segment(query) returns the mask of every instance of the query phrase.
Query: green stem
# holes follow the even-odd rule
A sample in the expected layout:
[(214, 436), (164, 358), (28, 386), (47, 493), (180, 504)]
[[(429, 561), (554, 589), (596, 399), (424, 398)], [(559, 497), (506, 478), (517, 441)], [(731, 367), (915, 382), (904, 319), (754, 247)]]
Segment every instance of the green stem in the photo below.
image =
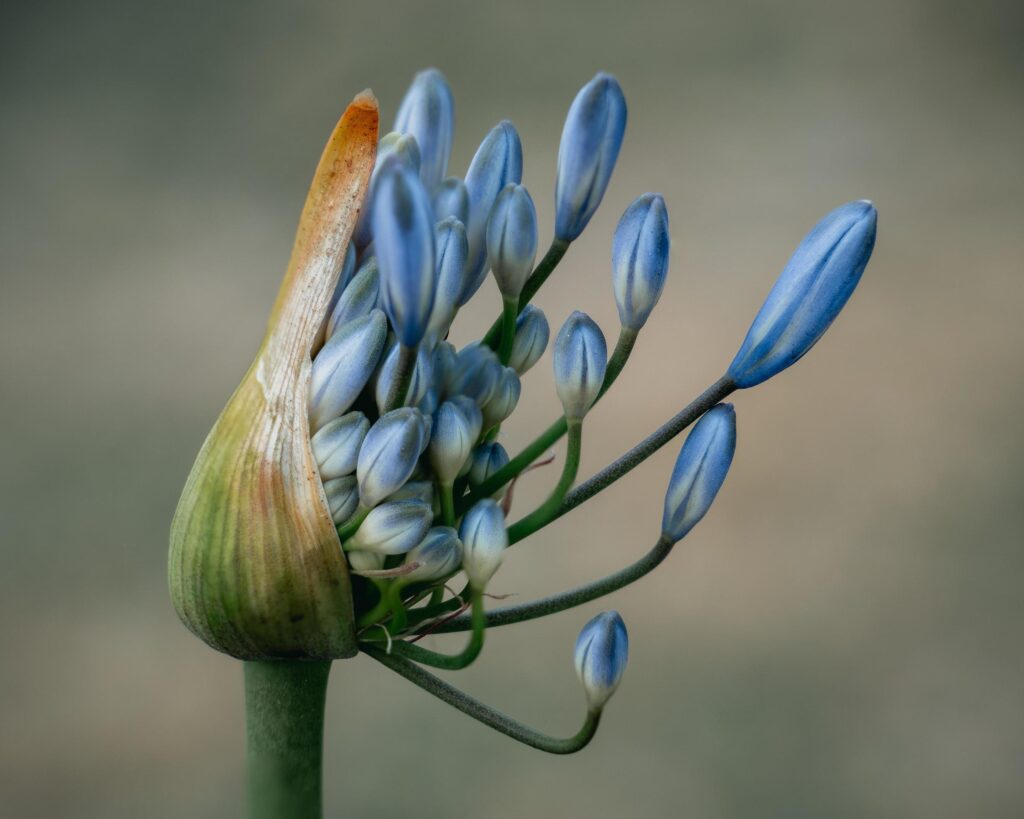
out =
[(503, 366), (507, 366), (511, 356), (515, 335), (517, 317), (519, 312), (518, 305), (518, 299), (503, 297), (503, 305), (502, 324), (498, 352), (499, 360)]
[(455, 512), (453, 491), (453, 485), (441, 483), (439, 487), (440, 502), (442, 521), (445, 526), (454, 527), (455, 523)]
[(398, 358), (393, 379), (386, 397), (385, 406), (381, 409), (382, 414), (401, 407), (405, 400), (415, 369), (417, 354), (416, 348), (400, 344)]
[(371, 510), (360, 505), (352, 516), (345, 522), (337, 527), (338, 535), (342, 545), (355, 534)]
[(373, 580), (380, 594), (380, 598), (374, 607), (358, 618), (357, 627), (361, 629), (374, 625), (381, 621), (391, 612), (390, 583)]
[(533, 729), (475, 699), (431, 674), (405, 658), (389, 654), (381, 648), (371, 645), (363, 645), (362, 650), (375, 660), (401, 675), (429, 693), (480, 722), (528, 746), (554, 754), (569, 754), (581, 750), (591, 741), (596, 733), (601, 715), (601, 711), (589, 710), (581, 728), (574, 736), (567, 738), (556, 738)]
[(322, 765), (323, 727), (327, 681), (331, 661), (291, 660), (249, 661), (244, 663), (249, 819), (319, 819), (322, 815)]
[(486, 615), (483, 605), (482, 593), (475, 590), (472, 593), (472, 612), (470, 618), (471, 636), (465, 648), (456, 655), (449, 655), (427, 649), (413, 643), (398, 641), (393, 644), (391, 653), (425, 665), (448, 670), (460, 670), (466, 668), (479, 656), (484, 644)]
[(558, 516), (563, 500), (575, 481), (579, 467), (582, 439), (582, 419), (571, 419), (568, 423), (568, 435), (566, 457), (561, 477), (554, 490), (540, 507), (508, 528), (509, 545), (523, 539), (549, 523)]

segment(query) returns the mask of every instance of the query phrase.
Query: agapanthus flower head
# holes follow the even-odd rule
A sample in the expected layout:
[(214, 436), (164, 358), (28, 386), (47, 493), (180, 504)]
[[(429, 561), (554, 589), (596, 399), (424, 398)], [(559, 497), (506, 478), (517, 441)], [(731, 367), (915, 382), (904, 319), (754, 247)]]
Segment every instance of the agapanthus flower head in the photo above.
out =
[(586, 623), (581, 631), (575, 645), (574, 662), (576, 670), (585, 691), (590, 708), (597, 710), (602, 709), (621, 681), (628, 659), (628, 634), (624, 623), (618, 612), (610, 611), (599, 614)]

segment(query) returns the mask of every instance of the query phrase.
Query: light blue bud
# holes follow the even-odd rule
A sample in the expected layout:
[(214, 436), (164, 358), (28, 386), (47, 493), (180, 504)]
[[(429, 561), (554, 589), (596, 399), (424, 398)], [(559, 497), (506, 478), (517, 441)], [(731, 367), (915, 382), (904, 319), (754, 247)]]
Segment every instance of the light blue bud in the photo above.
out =
[(372, 220), (373, 204), (376, 194), (376, 185), (379, 173), (388, 159), (392, 157), (406, 165), (418, 175), (420, 167), (420, 152), (414, 136), (392, 132), (387, 134), (379, 141), (375, 164), (368, 187), (368, 191), (353, 233), (353, 242), (363, 251), (363, 255), (373, 239)]
[(428, 332), (432, 338), (443, 338), (447, 333), (458, 309), (460, 296), (464, 285), (468, 250), (468, 245), (464, 224), (453, 217), (449, 217), (437, 224), (435, 237), (437, 260), (437, 280), (434, 304), (428, 324)]
[(553, 362), (556, 390), (567, 419), (582, 419), (599, 395), (605, 374), (607, 362), (607, 346), (600, 328), (589, 316), (579, 311), (574, 311), (563, 325), (556, 338), (553, 350)]
[(456, 367), (449, 385), (449, 393), (453, 395), (460, 394), (470, 397), (481, 406), (487, 403), (494, 395), (503, 368), (495, 352), (483, 344), (475, 343), (460, 349), (456, 359)]
[(433, 520), (433, 510), (421, 501), (404, 500), (384, 503), (370, 511), (355, 533), (343, 544), (346, 550), (364, 550), (386, 555), (405, 554), (421, 542), (427, 533)]
[(577, 95), (570, 107), (562, 132), (556, 174), (556, 237), (564, 241), (573, 241), (581, 234), (601, 202), (616, 162), (622, 142), (627, 120), (626, 101), (617, 80), (609, 74), (599, 72)]
[(418, 176), (406, 165), (390, 158), (382, 166), (378, 175), (372, 213), (374, 243), (379, 267), (382, 305), (400, 342), (408, 347), (416, 347), (424, 336), (433, 306), (436, 279), (435, 260), (435, 229), (431, 207), (425, 190)]
[[(416, 361), (405, 397), (405, 405), (412, 406), (418, 404), (426, 395), (432, 383), (433, 355), (423, 345), (417, 349)], [(394, 382), (401, 348), (395, 343), (385, 355), (382, 365), (377, 373), (374, 388), (374, 395), (378, 411), (383, 410), (390, 390)]]
[(412, 583), (432, 582), (442, 579), (455, 572), (459, 567), (462, 555), (462, 544), (455, 529), (448, 527), (435, 527), (430, 529), (425, 538), (405, 556), (403, 564), (419, 563), (417, 568), (399, 578), (401, 587)]
[(509, 361), (509, 365), (522, 376), (535, 365), (544, 352), (549, 341), (550, 331), (547, 320), (542, 310), (529, 303), (517, 317), (515, 335)]
[(346, 253), (342, 268), (339, 275), (327, 312), (328, 316), (332, 313), (342, 293), (346, 288), (351, 280), (355, 271), (356, 265), (356, 247), (354, 241), (350, 241)]
[(330, 480), (355, 473), (360, 447), (371, 424), (361, 412), (351, 412), (329, 422), (313, 435), (311, 441), (312, 450), (322, 480)]
[(349, 284), (342, 293), (332, 310), (327, 325), (327, 337), (331, 336), (337, 328), (355, 319), (365, 315), (378, 306), (379, 297), (379, 276), (376, 257), (371, 256), (361, 265)]
[(510, 367), (503, 367), (500, 372), (496, 387), (492, 396), (481, 408), (483, 416), (483, 429), (488, 430), (504, 421), (512, 415), (518, 403), (521, 392), (521, 385), (518, 375), (515, 370)]
[(436, 191), (433, 197), (433, 207), (435, 217), (439, 222), (451, 216), (464, 224), (468, 221), (469, 207), (469, 199), (465, 184), (462, 180), (456, 177), (449, 177), (443, 181)]
[(416, 500), (431, 506), (433, 506), (434, 500), (434, 494), (433, 483), (429, 481), (410, 480), (397, 491), (388, 497), (387, 501), (410, 500)]
[(425, 429), (423, 416), (416, 409), (404, 407), (385, 414), (371, 427), (365, 438), (359, 454), (356, 472), (359, 484), (360, 502), (366, 508), (373, 507), (402, 487), (414, 471), (425, 442)]
[(612, 280), (614, 294), (622, 327), (637, 331), (641, 329), (661, 296), (668, 272), (670, 244), (668, 215), (663, 198), (659, 194), (645, 193), (628, 207), (620, 220), (613, 238), (612, 253)]
[(479, 288), (486, 277), (487, 269), (487, 253), (485, 235), (489, 217), (497, 196), (508, 183), (521, 183), (523, 164), (521, 143), (514, 125), (507, 120), (500, 123), (487, 135), (475, 154), (465, 178), (465, 183), (469, 200), (469, 212), (466, 224), (469, 252), (465, 286), (459, 305), (465, 304)]
[[(469, 481), (471, 486), (479, 486), (510, 462), (510, 458), (504, 447), (496, 441), (483, 444), (475, 449), (471, 459), (471, 466), (469, 472)], [(498, 497), (504, 494), (506, 488), (502, 487), (493, 497)]]
[(455, 124), (453, 95), (443, 74), (435, 68), (418, 72), (397, 111), (394, 130), (411, 135), (415, 138), (420, 150), (420, 176), (426, 188), (430, 191), (434, 190), (445, 176), (451, 151)]
[(482, 419), (481, 414), (474, 404), (465, 407), (451, 401), (446, 401), (440, 405), (434, 417), (431, 440), (428, 446), (428, 457), (439, 482), (443, 485), (451, 485), (469, 458), (481, 430)]
[(628, 661), (628, 635), (624, 622), (617, 611), (599, 613), (583, 627), (575, 644), (574, 664), (591, 710), (601, 710), (619, 685)]
[(470, 508), (464, 517), (459, 531), (463, 546), (462, 567), (466, 574), (470, 585), (477, 590), (483, 590), (499, 567), (501, 563), (504, 551), (508, 545), (508, 540), (503, 513), (497, 503), (489, 498), (479, 501)]
[(736, 424), (734, 408), (729, 404), (719, 404), (703, 415), (689, 434), (676, 460), (665, 497), (662, 527), (662, 536), (674, 543), (682, 539), (706, 514), (724, 481), (733, 459), (736, 441)]
[(438, 341), (433, 350), (433, 365), (434, 385), (441, 396), (447, 392), (449, 383), (453, 380), (457, 365), (457, 355), (453, 345), (445, 341)]
[(387, 322), (382, 311), (374, 310), (367, 315), (343, 325), (328, 339), (311, 364), (309, 414), (311, 430), (315, 432), (330, 420), (343, 414), (350, 408), (372, 375), (383, 350), (387, 334)]
[(488, 261), (500, 291), (505, 298), (518, 298), (533, 269), (538, 244), (537, 231), (537, 216), (533, 201), (525, 187), (515, 184), (509, 184), (501, 191), (491, 211), (486, 231), (486, 242)]
[(876, 235), (877, 211), (869, 201), (861, 200), (848, 203), (834, 210), (821, 220), (802, 241), (770, 292), (749, 330), (727, 373), (737, 387), (748, 388), (767, 380), (799, 360), (821, 337), (842, 309), (857, 285), (872, 253)]
[(436, 375), (431, 383), (431, 387), (426, 392), (422, 399), (415, 405), (425, 417), (432, 417), (440, 403), (440, 397), (438, 391), (434, 385), (436, 382)]
[(383, 570), (385, 561), (385, 555), (367, 551), (357, 550), (345, 551), (345, 556), (347, 560), (350, 570), (355, 573), (359, 573)]
[(336, 526), (341, 524), (348, 520), (357, 509), (359, 499), (357, 482), (354, 476), (350, 475), (325, 481), (323, 485), (332, 519)]

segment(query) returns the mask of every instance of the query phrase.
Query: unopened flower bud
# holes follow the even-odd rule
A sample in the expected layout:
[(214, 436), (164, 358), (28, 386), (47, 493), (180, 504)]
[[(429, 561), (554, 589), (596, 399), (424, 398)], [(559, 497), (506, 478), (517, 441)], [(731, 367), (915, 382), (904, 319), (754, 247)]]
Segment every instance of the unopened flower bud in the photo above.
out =
[(599, 205), (606, 189), (621, 147), (627, 118), (626, 102), (617, 80), (609, 74), (599, 73), (578, 93), (569, 110), (561, 136), (556, 175), (556, 237), (564, 241), (573, 241), (581, 234)]
[(434, 490), (432, 481), (411, 480), (406, 483), (398, 490), (388, 497), (387, 501), (412, 500), (419, 501), (433, 507), (434, 501)]
[(312, 364), (310, 383), (309, 414), (310, 428), (315, 431), (334, 418), (346, 412), (353, 404), (377, 366), (387, 336), (387, 324), (384, 314), (377, 309), (340, 327), (323, 345)]
[[(327, 313), (331, 315), (341, 295), (351, 281), (356, 270), (356, 250), (354, 242), (349, 242), (343, 265), (338, 278), (330, 303)], [(328, 336), (331, 332), (329, 328)]]
[(378, 177), (381, 170), (389, 158), (402, 163), (418, 175), (420, 167), (420, 152), (414, 136), (392, 132), (383, 137), (379, 143), (375, 166), (367, 196), (362, 208), (353, 237), (354, 243), (365, 252), (366, 248), (371, 244), (373, 238), (372, 215)]
[(364, 508), (372, 508), (402, 487), (414, 471), (424, 443), (425, 430), (423, 417), (416, 409), (404, 407), (385, 414), (371, 427), (365, 438), (359, 454), (356, 472), (359, 484), (360, 501)]
[(371, 312), (379, 303), (379, 276), (376, 257), (370, 256), (359, 268), (335, 304), (329, 318), (326, 330), (328, 339), (340, 327)]
[[(469, 472), (469, 481), (471, 486), (478, 486), (487, 481), (490, 477), (508, 464), (510, 460), (508, 453), (500, 443), (495, 441), (483, 444), (476, 448), (471, 459), (471, 466)], [(496, 493), (496, 497), (501, 495), (505, 492), (504, 487)]]
[(434, 303), (428, 325), (428, 333), (432, 334), (431, 338), (443, 338), (447, 333), (458, 309), (460, 296), (464, 285), (468, 250), (468, 245), (464, 224), (453, 217), (449, 217), (437, 224), (435, 237), (437, 260), (437, 281)]
[(487, 346), (474, 343), (463, 348), (457, 354), (455, 370), (449, 383), (449, 393), (454, 394), (463, 394), (473, 399), (481, 406), (487, 403), (493, 396), (502, 371), (502, 366), (496, 354)]
[(459, 532), (463, 547), (462, 567), (472, 587), (478, 590), (483, 590), (499, 567), (505, 550), (509, 543), (503, 513), (497, 503), (489, 498), (475, 503), (464, 516)]
[(566, 419), (582, 419), (599, 395), (604, 379), (607, 362), (607, 349), (605, 339), (598, 325), (587, 315), (579, 311), (574, 311), (563, 325), (556, 339), (553, 350), (553, 362), (556, 388)]
[(507, 299), (518, 298), (533, 269), (538, 244), (536, 211), (532, 199), (524, 186), (509, 183), (499, 194), (491, 211), (486, 231), (486, 242), (488, 261), (502, 296)]
[(617, 611), (599, 613), (583, 627), (575, 644), (574, 659), (575, 668), (585, 692), (589, 707), (593, 710), (601, 710), (619, 685), (628, 661), (628, 635), (624, 622)]
[(429, 459), (439, 482), (443, 485), (451, 485), (469, 458), (475, 443), (480, 434), (482, 421), (481, 413), (472, 402), (468, 408), (451, 401), (446, 401), (440, 405), (434, 417), (432, 435), (428, 448)]
[(351, 412), (329, 422), (314, 434), (311, 442), (321, 479), (325, 481), (349, 475), (355, 472), (359, 451), (371, 424), (361, 412)]
[(448, 527), (435, 527), (430, 529), (425, 538), (404, 557), (404, 564), (418, 563), (417, 568), (399, 578), (400, 585), (404, 586), (413, 583), (431, 582), (442, 579), (456, 571), (459, 567), (462, 555), (462, 544), (455, 529)]
[(448, 386), (453, 380), (456, 369), (457, 356), (454, 346), (446, 341), (438, 341), (435, 346), (433, 352), (433, 368), (434, 382), (442, 394), (446, 392)]
[(399, 107), (393, 130), (414, 136), (420, 150), (420, 176), (428, 191), (434, 190), (445, 176), (451, 151), (454, 129), (454, 101), (446, 79), (440, 71), (433, 68), (418, 72)]
[(735, 413), (731, 404), (718, 404), (702, 416), (688, 436), (677, 458), (665, 497), (661, 536), (673, 542), (681, 540), (704, 516), (712, 504), (727, 475), (734, 455), (736, 440), (736, 426)]
[(515, 336), (508, 364), (522, 376), (535, 365), (544, 352), (549, 341), (550, 329), (543, 311), (529, 303), (517, 317)]
[[(417, 349), (416, 360), (405, 397), (405, 403), (410, 406), (418, 404), (425, 396), (432, 383), (433, 355), (422, 345)], [(397, 374), (398, 359), (401, 353), (401, 347), (396, 342), (385, 355), (374, 385), (374, 396), (378, 410), (383, 410)]]
[(359, 550), (351, 550), (345, 552), (346, 559), (351, 570), (356, 573), (378, 571), (383, 570), (386, 556), (382, 554), (374, 552)]
[(821, 337), (842, 309), (857, 285), (872, 253), (876, 237), (877, 211), (870, 202), (862, 200), (848, 203), (836, 209), (823, 218), (802, 241), (770, 292), (749, 330), (727, 373), (737, 387), (748, 388), (767, 380), (799, 360)]
[(355, 477), (351, 475), (324, 481), (324, 489), (332, 519), (335, 525), (341, 525), (351, 517), (358, 507), (359, 498), (357, 482)]
[(481, 408), (483, 416), (483, 429), (488, 430), (501, 423), (512, 415), (518, 403), (521, 392), (521, 383), (515, 370), (510, 367), (503, 367), (500, 372), (495, 389), (491, 397)]
[(465, 184), (462, 180), (456, 177), (449, 177), (443, 181), (434, 194), (433, 199), (434, 218), (439, 221), (452, 217), (465, 224), (468, 219), (469, 209), (469, 199)]
[(403, 500), (384, 503), (372, 509), (360, 525), (357, 531), (343, 544), (346, 550), (364, 550), (386, 555), (403, 554), (415, 547), (425, 536), (429, 529), (433, 519), (433, 510), (421, 501)]
[(622, 327), (636, 331), (641, 329), (661, 296), (668, 270), (670, 245), (668, 215), (663, 198), (659, 194), (646, 193), (634, 201), (624, 213), (614, 234), (612, 250), (612, 277), (614, 294)]

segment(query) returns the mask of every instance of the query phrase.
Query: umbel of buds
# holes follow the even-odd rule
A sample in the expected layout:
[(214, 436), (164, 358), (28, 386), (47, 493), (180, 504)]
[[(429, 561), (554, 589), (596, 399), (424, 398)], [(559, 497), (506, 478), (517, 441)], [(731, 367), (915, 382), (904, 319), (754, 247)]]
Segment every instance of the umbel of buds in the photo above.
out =
[[(549, 736), (502, 715), (427, 672), (425, 668), (463, 669), (481, 655), (488, 629), (554, 614), (605, 596), (653, 571), (708, 513), (733, 463), (737, 415), (725, 396), (764, 382), (805, 355), (834, 321), (860, 279), (874, 247), (877, 214), (870, 202), (854, 201), (831, 212), (805, 238), (776, 282), (727, 371), (702, 394), (604, 469), (578, 483), (584, 427), (608, 422), (595, 409), (625, 366), (667, 285), (671, 243), (664, 197), (646, 192), (627, 205), (611, 240), (609, 296), (618, 308), (619, 334), (610, 354), (599, 323), (580, 311), (563, 316), (549, 358), (562, 413), (524, 449), (510, 454), (501, 437), (531, 393), (526, 376), (546, 354), (551, 332), (545, 312), (531, 303), (604, 200), (627, 126), (625, 98), (616, 79), (600, 72), (570, 104), (558, 151), (554, 224), (539, 225), (532, 195), (522, 184), (523, 152), (515, 125), (503, 120), (485, 135), (463, 177), (448, 174), (455, 124), (453, 95), (440, 71), (418, 73), (397, 111), (393, 132), (379, 140), (377, 102), (367, 93), (354, 99), (331, 136), (314, 177), (287, 272), (256, 358), (210, 433), (191, 471), (172, 524), (169, 567), (172, 600), (183, 622), (212, 647), (246, 661), (251, 781), (258, 816), (319, 817), (319, 736), (316, 731), (329, 662), (363, 652), (456, 708), (521, 742), (552, 753), (577, 752), (594, 737), (602, 710), (623, 676), (629, 650), (625, 625), (617, 612), (602, 613), (584, 625), (573, 655), (587, 704), (581, 729), (568, 739)], [(603, 491), (693, 424), (668, 481), (660, 530), (651, 525), (651, 551), (618, 572), (548, 598), (488, 608), (507, 550)], [(565, 435), (560, 471), (544, 501), (521, 516), (513, 515), (516, 487)], [(502, 303), (501, 314), (482, 338), (458, 344), (460, 311), (489, 278)], [(465, 632), (463, 644), (431, 649), (423, 637)], [(657, 371), (672, 379), (683, 356), (661, 355)], [(537, 262), (540, 234), (550, 235), (550, 246)]]

